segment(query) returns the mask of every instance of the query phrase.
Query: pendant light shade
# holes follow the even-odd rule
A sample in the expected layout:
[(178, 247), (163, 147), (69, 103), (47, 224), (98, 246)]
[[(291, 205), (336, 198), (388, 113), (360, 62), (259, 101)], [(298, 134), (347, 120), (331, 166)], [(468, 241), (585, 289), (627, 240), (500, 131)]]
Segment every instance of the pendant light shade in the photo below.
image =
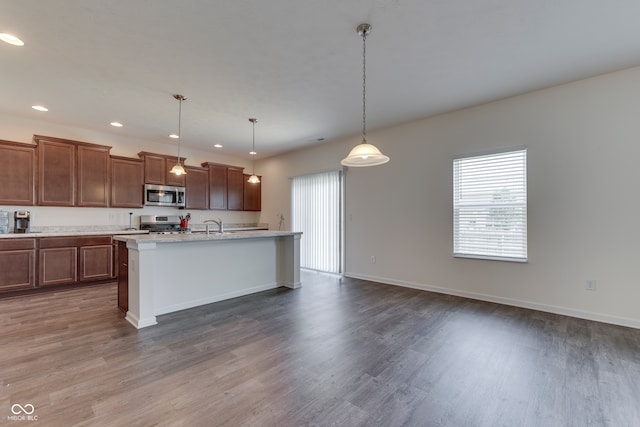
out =
[(186, 172), (183, 166), (179, 163), (175, 164), (170, 171), (170, 173), (180, 176), (181, 175), (186, 175)]
[(250, 153), (253, 157), (253, 161), (252, 174), (249, 178), (248, 181), (249, 183), (256, 184), (260, 183), (260, 179), (259, 178), (255, 173), (255, 157), (257, 153), (256, 154), (255, 147), (255, 124), (258, 120), (255, 118), (249, 118), (248, 120), (252, 123), (253, 127), (253, 135), (252, 150)]
[(364, 139), (363, 142), (357, 145), (352, 149), (347, 157), (340, 162), (343, 166), (362, 167), (380, 165), (388, 162), (391, 158), (381, 153), (379, 149), (375, 146), (366, 142)]
[(363, 38), (363, 95), (362, 99), (363, 105), (362, 138), (362, 142), (351, 150), (348, 156), (341, 161), (342, 166), (361, 167), (380, 165), (388, 162), (390, 158), (382, 153), (377, 147), (367, 142), (366, 137), (366, 37), (371, 31), (371, 24), (364, 23), (357, 26), (357, 33)]
[(187, 99), (182, 95), (176, 94), (172, 96), (179, 101), (179, 110), (178, 131), (177, 135), (178, 143), (178, 158), (177, 162), (169, 172), (178, 176), (182, 175), (186, 175), (186, 171), (181, 163), (180, 148), (181, 142), (180, 138), (181, 134), (181, 109), (182, 101)]

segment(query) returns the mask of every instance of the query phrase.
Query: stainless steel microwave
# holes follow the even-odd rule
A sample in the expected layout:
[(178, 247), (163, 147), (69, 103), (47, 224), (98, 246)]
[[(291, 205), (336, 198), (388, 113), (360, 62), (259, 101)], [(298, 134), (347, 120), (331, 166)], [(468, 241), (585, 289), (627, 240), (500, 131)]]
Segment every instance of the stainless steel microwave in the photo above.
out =
[(145, 184), (144, 189), (145, 205), (179, 207), (185, 207), (186, 195), (185, 187), (169, 186), (161, 185)]

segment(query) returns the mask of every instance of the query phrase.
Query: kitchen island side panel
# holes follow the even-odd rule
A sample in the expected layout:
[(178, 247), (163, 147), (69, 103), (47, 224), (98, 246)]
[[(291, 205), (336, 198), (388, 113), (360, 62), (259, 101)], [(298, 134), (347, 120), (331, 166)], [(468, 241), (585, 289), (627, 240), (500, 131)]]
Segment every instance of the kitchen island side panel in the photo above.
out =
[(164, 314), (278, 287), (276, 239), (265, 239), (233, 240), (210, 242), (162, 243), (157, 245), (155, 262), (154, 309), (156, 315)]

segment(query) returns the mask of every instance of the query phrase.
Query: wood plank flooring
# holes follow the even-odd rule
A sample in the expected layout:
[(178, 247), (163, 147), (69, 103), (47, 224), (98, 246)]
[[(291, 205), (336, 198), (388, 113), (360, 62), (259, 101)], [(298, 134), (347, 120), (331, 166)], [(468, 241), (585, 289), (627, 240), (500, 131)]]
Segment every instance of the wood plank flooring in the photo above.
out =
[(303, 287), (297, 290), (277, 289), (159, 317), (159, 325), (137, 331), (126, 322), (116, 306), (116, 286), (110, 285), (0, 300), (0, 425), (33, 425), (10, 419), (12, 404), (33, 405), (40, 426), (492, 426), (640, 426), (640, 330), (438, 294), (303, 271)]

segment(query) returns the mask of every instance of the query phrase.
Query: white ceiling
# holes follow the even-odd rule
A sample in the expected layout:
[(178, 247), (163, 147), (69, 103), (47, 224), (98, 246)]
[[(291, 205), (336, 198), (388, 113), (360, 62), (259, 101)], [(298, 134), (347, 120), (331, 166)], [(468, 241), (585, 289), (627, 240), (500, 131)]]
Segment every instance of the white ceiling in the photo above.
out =
[[(0, 7), (0, 32), (12, 33), (24, 40), (26, 46), (19, 48), (0, 42), (1, 75), (0, 113), (31, 117), (66, 125), (122, 134), (142, 140), (168, 142), (168, 134), (176, 131), (178, 105), (171, 95), (178, 92), (189, 98), (183, 105), (182, 144), (211, 150), (214, 143), (224, 144), (225, 153), (247, 157), (251, 142), (251, 124), (246, 119), (257, 116), (256, 143), (259, 158), (317, 142), (318, 138), (334, 139), (354, 134), (354, 144), (361, 129), (361, 69), (362, 41), (354, 29), (361, 22), (370, 22), (374, 28), (367, 40), (367, 126), (371, 130), (640, 64), (640, 2), (636, 0), (212, 0), (2, 0)], [(34, 104), (46, 105), (51, 111), (42, 114), (31, 109)], [(108, 125), (114, 119), (126, 125), (119, 130)]]

